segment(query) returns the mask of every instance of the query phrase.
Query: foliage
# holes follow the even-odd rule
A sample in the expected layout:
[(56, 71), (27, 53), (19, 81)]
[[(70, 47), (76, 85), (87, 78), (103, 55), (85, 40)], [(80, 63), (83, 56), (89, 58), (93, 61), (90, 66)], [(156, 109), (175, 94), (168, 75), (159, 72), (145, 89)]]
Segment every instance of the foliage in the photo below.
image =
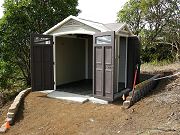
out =
[[(13, 69), (12, 65), (2, 61), (0, 61), (0, 81), (1, 79), (0, 83), (0, 87), (4, 88), (5, 89), (10, 89), (10, 85), (11, 87), (12, 85), (13, 84), (16, 77), (14, 73), (13, 75)], [(12, 78), (12, 79), (9, 78), (13, 77)]]
[(141, 8), (140, 8), (141, 6), (139, 0), (130, 0), (129, 2), (125, 3), (124, 7), (122, 7), (124, 8), (120, 10), (118, 14), (118, 21), (120, 22), (124, 22), (128, 23), (130, 27), (134, 34), (139, 35), (140, 32), (143, 27), (144, 29), (144, 22), (142, 22), (143, 13)]
[[(0, 36), (1, 34), (0, 41), (0, 61), (3, 61), (0, 64), (1, 67), (0, 72), (2, 72), (1, 77), (4, 78), (0, 85), (4, 87), (6, 84), (13, 83), (15, 78), (20, 78), (22, 77), (25, 81), (26, 85), (30, 85), (31, 80), (30, 79), (30, 44), (29, 46), (30, 38), (30, 33), (41, 33), (41, 34), (65, 18), (70, 15), (77, 15), (80, 11), (76, 8), (78, 4), (78, 0), (5, 0), (4, 7), (4, 16), (0, 20)], [(9, 78), (14, 79), (9, 82)]]
[(180, 32), (180, 1), (178, 0), (129, 0), (119, 12), (118, 15), (118, 21), (120, 21), (128, 23), (132, 29), (133, 32), (141, 37), (142, 45), (142, 60), (145, 62), (149, 62), (155, 60), (163, 60), (165, 59), (173, 61), (175, 58), (178, 62), (179, 61), (180, 53), (180, 36), (179, 38)]

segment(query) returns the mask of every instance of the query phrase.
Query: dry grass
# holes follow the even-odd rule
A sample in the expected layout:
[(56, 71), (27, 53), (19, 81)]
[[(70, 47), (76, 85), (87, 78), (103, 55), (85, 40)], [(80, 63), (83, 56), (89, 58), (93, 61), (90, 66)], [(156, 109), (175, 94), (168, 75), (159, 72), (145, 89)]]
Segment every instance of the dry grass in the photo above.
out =
[(180, 63), (175, 63), (163, 65), (155, 65), (148, 63), (144, 63), (146, 64), (142, 64), (141, 67), (141, 72), (144, 73), (142, 72), (151, 73), (158, 73), (167, 72), (172, 71), (170, 72), (175, 72), (179, 70), (180, 70)]

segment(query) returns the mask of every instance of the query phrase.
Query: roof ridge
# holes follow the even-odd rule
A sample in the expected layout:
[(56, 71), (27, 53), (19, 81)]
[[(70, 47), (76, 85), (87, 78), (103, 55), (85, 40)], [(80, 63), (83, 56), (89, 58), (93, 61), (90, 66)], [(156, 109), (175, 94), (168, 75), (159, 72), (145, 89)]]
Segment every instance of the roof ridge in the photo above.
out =
[(77, 17), (79, 18), (79, 19), (91, 22), (100, 24), (104, 25), (104, 23), (94, 21), (82, 18)]
[(123, 22), (115, 22), (111, 23), (105, 23), (105, 25), (108, 24), (126, 24)]

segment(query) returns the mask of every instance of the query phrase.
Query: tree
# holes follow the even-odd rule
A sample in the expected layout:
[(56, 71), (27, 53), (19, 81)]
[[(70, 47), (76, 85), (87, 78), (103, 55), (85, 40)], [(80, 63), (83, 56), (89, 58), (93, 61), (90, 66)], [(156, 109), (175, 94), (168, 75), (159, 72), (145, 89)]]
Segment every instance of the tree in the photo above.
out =
[[(177, 61), (180, 61), (180, 1), (172, 1), (172, 5), (174, 6), (175, 11), (173, 15), (169, 20), (170, 20), (168, 25), (166, 25), (165, 29), (163, 31), (164, 39), (164, 43), (171, 46), (172, 50), (170, 51), (175, 52), (175, 56)], [(163, 42), (162, 40), (161, 42)]]
[(30, 44), (30, 33), (37, 33), (41, 34), (65, 18), (70, 15), (74, 15), (76, 16), (81, 11), (76, 8), (78, 4), (78, 0), (5, 0), (4, 7), (4, 15), (0, 21), (0, 49), (1, 53), (0, 56), (0, 60), (8, 63), (15, 66), (16, 67), (18, 67), (21, 72), (20, 73), (24, 79), (27, 85), (30, 85), (31, 80), (30, 79)]
[(141, 6), (141, 4), (140, 0), (129, 0), (118, 13), (118, 16), (117, 21), (120, 22), (124, 22), (128, 23), (130, 27), (134, 34), (139, 35), (139, 34), (144, 27), (145, 26), (143, 18), (143, 14)]
[[(159, 45), (160, 46), (164, 45), (164, 48), (167, 48), (166, 45), (170, 45), (169, 48), (173, 48), (172, 51), (172, 56), (174, 54), (174, 50), (176, 50), (176, 60), (178, 60), (179, 54), (179, 43), (180, 45), (179, 38), (179, 33), (180, 12), (179, 14), (180, 8), (179, 10), (180, 5), (179, 0), (129, 0), (121, 10), (119, 11), (118, 16), (118, 21), (120, 21), (127, 22), (131, 27), (133, 31), (136, 35), (140, 35), (141, 37), (143, 47), (142, 47), (147, 53), (148, 47), (150, 51), (151, 50), (154, 50), (150, 48), (155, 48), (156, 51)], [(161, 51), (162, 55), (165, 55), (162, 53), (167, 53), (165, 49), (164, 51)], [(168, 55), (167, 60), (169, 57)], [(156, 58), (158, 57), (153, 57)]]

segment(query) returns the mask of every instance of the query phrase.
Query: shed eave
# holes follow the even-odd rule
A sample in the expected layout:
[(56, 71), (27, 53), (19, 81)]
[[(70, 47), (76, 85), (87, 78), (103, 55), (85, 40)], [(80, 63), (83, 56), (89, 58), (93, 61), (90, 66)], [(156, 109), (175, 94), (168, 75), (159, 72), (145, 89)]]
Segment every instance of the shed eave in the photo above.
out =
[(42, 34), (46, 34), (44, 35), (49, 34), (50, 34), (54, 31), (59, 28), (64, 24), (70, 20), (72, 19), (79, 22), (84, 24), (88, 26), (101, 32), (107, 31), (106, 30), (98, 28), (99, 27), (92, 26), (89, 24), (82, 21), (80, 21), (82, 20), (74, 16), (70, 15), (70, 16), (66, 18), (62, 21), (51, 28)]
[(134, 35), (130, 29), (129, 28), (127, 24), (125, 22), (120, 28), (118, 31), (115, 32), (120, 33), (124, 32), (123, 29), (123, 28), (127, 28), (127, 31), (129, 36), (133, 36)]
[(53, 34), (53, 36), (58, 36), (72, 34), (82, 34), (91, 35), (95, 34), (95, 32), (87, 31), (68, 31), (66, 32), (61, 32)]
[(62, 21), (51, 28), (42, 34), (49, 34), (56, 29), (65, 23), (72, 18), (71, 14), (70, 16), (66, 18)]

